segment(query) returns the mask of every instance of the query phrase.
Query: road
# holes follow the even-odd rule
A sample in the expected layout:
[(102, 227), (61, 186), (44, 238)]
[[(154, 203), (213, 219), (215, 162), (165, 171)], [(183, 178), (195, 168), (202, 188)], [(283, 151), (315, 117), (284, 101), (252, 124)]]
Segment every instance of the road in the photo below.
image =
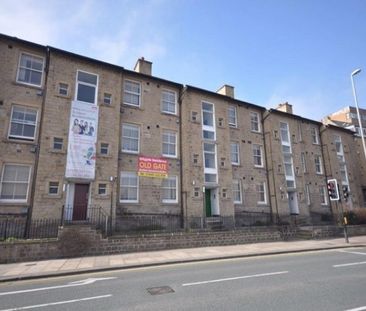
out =
[(249, 310), (328, 310), (357, 311), (366, 310), (366, 248), (349, 248), (328, 251), (278, 255), (204, 262), (86, 274), (55, 278), (49, 278), (0, 284), (0, 311), (9, 310), (134, 310)]

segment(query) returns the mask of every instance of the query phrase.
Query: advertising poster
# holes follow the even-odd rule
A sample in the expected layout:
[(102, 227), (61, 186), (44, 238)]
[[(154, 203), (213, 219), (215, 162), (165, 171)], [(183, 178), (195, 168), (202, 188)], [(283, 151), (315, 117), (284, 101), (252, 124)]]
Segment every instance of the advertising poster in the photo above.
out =
[(72, 104), (70, 116), (69, 134), (68, 145), (66, 170), (65, 177), (68, 178), (94, 179), (95, 175), (96, 146), (98, 123), (98, 109), (97, 105), (90, 104), (77, 101), (73, 101)]
[(159, 178), (167, 178), (168, 176), (168, 165), (167, 160), (160, 158), (148, 157), (140, 156), (138, 160), (138, 176), (148, 177)]

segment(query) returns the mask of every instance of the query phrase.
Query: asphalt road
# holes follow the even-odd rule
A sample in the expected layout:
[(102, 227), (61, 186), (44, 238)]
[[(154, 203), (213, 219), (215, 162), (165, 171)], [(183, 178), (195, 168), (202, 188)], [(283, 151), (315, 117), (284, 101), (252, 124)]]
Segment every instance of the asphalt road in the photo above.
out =
[(247, 258), (205, 262), (86, 274), (56, 278), (51, 278), (0, 284), (0, 311), (9, 310), (123, 310), (251, 310), (346, 310), (358, 311), (366, 310), (366, 248), (350, 249)]

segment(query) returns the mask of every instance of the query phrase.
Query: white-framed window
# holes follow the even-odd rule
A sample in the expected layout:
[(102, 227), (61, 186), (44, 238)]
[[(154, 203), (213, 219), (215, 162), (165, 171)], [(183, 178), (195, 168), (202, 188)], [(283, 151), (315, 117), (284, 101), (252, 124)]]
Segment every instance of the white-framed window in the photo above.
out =
[(55, 137), (53, 139), (53, 149), (56, 150), (62, 150), (63, 148), (63, 138)]
[(121, 172), (120, 179), (120, 202), (123, 203), (137, 203), (139, 199), (139, 178), (136, 174), (135, 172)]
[(327, 187), (321, 186), (319, 188), (320, 197), (321, 205), (326, 205), (328, 204), (327, 197), (328, 196), (326, 188)]
[(109, 144), (107, 143), (101, 143), (100, 146), (100, 154), (104, 155), (108, 155), (109, 153)]
[(256, 112), (250, 112), (251, 127), (251, 131), (256, 132), (260, 132), (261, 130), (260, 125), (259, 114)]
[(164, 130), (162, 134), (162, 155), (166, 157), (172, 157), (176, 158), (177, 156), (177, 133), (173, 131)]
[(25, 84), (39, 87), (42, 85), (44, 66), (44, 58), (42, 57), (29, 54), (25, 53), (21, 53), (19, 63), (17, 75), (17, 82)]
[(124, 96), (123, 100), (124, 104), (133, 106), (140, 107), (141, 101), (141, 84), (138, 82), (133, 81), (129, 80), (125, 80), (124, 83)]
[(170, 176), (170, 177), (163, 179), (161, 188), (162, 190), (162, 202), (165, 203), (178, 203), (178, 186), (177, 188), (178, 182), (178, 177), (176, 176)]
[(60, 82), (58, 86), (58, 94), (63, 96), (67, 96), (68, 94), (68, 87), (69, 87), (67, 83), (64, 83)]
[(240, 163), (239, 148), (239, 144), (234, 142), (233, 141), (230, 145), (231, 149), (231, 163), (234, 165), (239, 165)]
[(161, 100), (161, 111), (165, 113), (177, 115), (177, 107), (176, 92), (165, 90), (162, 91)]
[(210, 103), (206, 102), (202, 102), (202, 120), (203, 138), (206, 140), (214, 140), (216, 139), (215, 130), (215, 122), (214, 109), (214, 105)]
[(310, 188), (309, 184), (306, 184), (305, 187), (305, 192), (307, 205), (310, 206), (311, 204), (310, 189)]
[(109, 93), (104, 93), (103, 102), (105, 105), (111, 105), (112, 103), (112, 95)]
[(241, 186), (240, 180), (235, 180), (234, 178), (232, 186), (233, 199), (233, 202), (236, 204), (240, 204), (242, 203), (242, 199)]
[(16, 106), (12, 106), (11, 119), (8, 137), (14, 139), (29, 140), (31, 141), (35, 139), (36, 126), (37, 122), (37, 110), (35, 109), (25, 107), (21, 106)]
[(306, 162), (305, 153), (303, 152), (301, 152), (301, 162), (303, 173), (306, 173), (307, 171)]
[(205, 182), (212, 183), (216, 183), (217, 181), (217, 169), (216, 146), (214, 143), (210, 143), (206, 142), (203, 147), (204, 151), (204, 164)]
[(57, 181), (50, 181), (48, 187), (48, 194), (51, 195), (58, 195), (59, 193), (59, 182)]
[(99, 183), (98, 186), (98, 195), (102, 196), (106, 196), (107, 194), (107, 184), (105, 183)]
[(98, 75), (78, 70), (77, 72), (76, 85), (76, 90), (75, 99), (78, 101), (94, 104), (97, 103), (98, 80)]
[(260, 204), (267, 204), (266, 189), (266, 187), (265, 182), (261, 182), (256, 185), (257, 196), (258, 198), (257, 203)]
[(253, 156), (254, 166), (257, 167), (263, 167), (263, 156), (262, 147), (263, 146), (254, 144), (253, 147)]
[(139, 153), (139, 149), (140, 131), (140, 127), (136, 125), (125, 123), (127, 124), (122, 124), (122, 150), (123, 152), (134, 153)]
[(323, 174), (322, 161), (322, 159), (320, 155), (315, 155), (314, 159), (315, 161), (315, 170), (317, 174)]
[(290, 140), (289, 128), (287, 123), (281, 122), (280, 123), (280, 133), (281, 141), (282, 145), (291, 145)]
[(315, 127), (311, 127), (311, 131), (312, 143), (315, 144), (319, 144), (319, 136), (318, 129)]
[(17, 202), (27, 202), (29, 188), (31, 167), (29, 165), (13, 164), (5, 164), (2, 171), (0, 189), (0, 201)]
[(236, 107), (232, 106), (229, 106), (228, 109), (228, 122), (229, 126), (236, 127), (237, 127), (237, 118)]

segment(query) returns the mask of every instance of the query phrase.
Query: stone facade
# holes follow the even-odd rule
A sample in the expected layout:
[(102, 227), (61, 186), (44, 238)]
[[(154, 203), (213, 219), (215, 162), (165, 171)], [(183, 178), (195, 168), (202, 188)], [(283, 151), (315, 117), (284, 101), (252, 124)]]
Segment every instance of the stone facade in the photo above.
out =
[[(137, 61), (134, 71), (47, 46), (42, 46), (0, 34), (0, 56), (2, 65), (0, 69), (0, 214), (28, 214), (35, 218), (61, 218), (62, 214), (70, 220), (85, 220), (95, 208), (100, 209), (118, 225), (125, 215), (170, 216), (184, 216), (185, 224), (192, 217), (214, 219), (218, 216), (238, 219), (252, 215), (269, 215), (273, 221), (284, 219), (293, 214), (307, 222), (320, 221), (332, 214), (338, 215), (338, 208), (349, 209), (365, 205), (366, 174), (360, 139), (349, 131), (294, 115), (288, 102), (270, 110), (235, 98), (233, 86), (225, 85), (216, 92), (183, 85), (152, 76), (152, 63), (141, 58)], [(95, 90), (95, 95), (85, 100), (98, 108), (98, 127), (96, 131), (95, 178), (66, 178), (65, 173), (69, 154), (70, 113), (73, 103), (81, 101), (79, 97), (88, 96)], [(342, 172), (334, 140), (335, 134), (341, 137), (350, 195), (346, 203), (330, 203), (327, 192), (327, 179), (335, 178), (342, 184)], [(139, 173), (142, 157), (166, 163), (166, 176)], [(74, 216), (77, 204), (83, 204), (87, 209), (81, 218)]]

